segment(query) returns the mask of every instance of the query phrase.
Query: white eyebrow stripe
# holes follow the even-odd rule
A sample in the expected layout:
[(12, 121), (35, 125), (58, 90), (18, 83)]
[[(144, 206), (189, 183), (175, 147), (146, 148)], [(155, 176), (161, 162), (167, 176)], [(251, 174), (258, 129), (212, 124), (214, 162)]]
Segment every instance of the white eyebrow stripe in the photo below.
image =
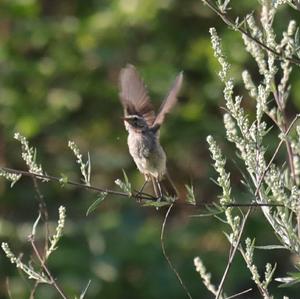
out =
[(138, 115), (129, 115), (125, 117), (128, 118), (133, 118), (131, 119), (135, 118), (142, 119), (144, 118)]

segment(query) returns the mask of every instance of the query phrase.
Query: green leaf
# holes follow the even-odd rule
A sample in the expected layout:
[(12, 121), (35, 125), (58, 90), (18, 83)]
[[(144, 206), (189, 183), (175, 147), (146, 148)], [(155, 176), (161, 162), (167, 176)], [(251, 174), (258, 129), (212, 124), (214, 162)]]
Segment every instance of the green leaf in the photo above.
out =
[(300, 279), (300, 272), (288, 272), (288, 276), (289, 274), (292, 278), (296, 279)]
[(61, 179), (60, 177), (59, 181), (63, 188), (68, 182), (68, 178), (65, 174), (61, 173)]
[(144, 203), (143, 202), (143, 206), (148, 207), (152, 206), (153, 207), (159, 208), (164, 206), (168, 206), (172, 203), (164, 201), (154, 201), (150, 200), (148, 201)]
[(41, 218), (41, 214), (40, 211), (36, 220), (33, 225), (31, 235), (34, 236), (35, 236), (36, 230), (36, 229)]
[(122, 169), (123, 174), (125, 182), (126, 185), (130, 185), (127, 174), (126, 173), (124, 169)]
[(90, 187), (91, 168), (91, 161), (89, 151), (88, 153), (88, 159), (86, 163), (87, 165), (87, 181), (89, 182), (87, 182)]
[(107, 192), (101, 192), (99, 196), (97, 198), (89, 207), (86, 213), (86, 217), (87, 216), (96, 209), (99, 205), (105, 198), (107, 196)]
[(186, 199), (189, 204), (196, 205), (196, 201), (194, 193), (194, 189), (192, 185), (190, 185), (190, 186), (186, 184), (185, 187), (187, 191), (187, 195)]
[(255, 246), (256, 249), (268, 250), (279, 249), (287, 249), (287, 248), (281, 245), (268, 245), (264, 246)]
[(194, 218), (199, 217), (208, 217), (215, 216), (219, 214), (223, 213), (223, 211), (215, 211), (217, 212), (208, 213), (196, 214), (188, 216)]
[(115, 184), (116, 184), (120, 187), (122, 191), (128, 194), (128, 196), (131, 196), (132, 194), (131, 187), (131, 183), (130, 183), (126, 174), (124, 170), (121, 171), (123, 171), (124, 181), (123, 181), (119, 179), (115, 180)]
[(275, 278), (275, 281), (282, 282), (282, 284), (278, 287), (282, 288), (289, 287), (294, 285), (298, 283), (300, 283), (300, 279), (295, 279), (291, 277), (284, 277), (280, 278)]

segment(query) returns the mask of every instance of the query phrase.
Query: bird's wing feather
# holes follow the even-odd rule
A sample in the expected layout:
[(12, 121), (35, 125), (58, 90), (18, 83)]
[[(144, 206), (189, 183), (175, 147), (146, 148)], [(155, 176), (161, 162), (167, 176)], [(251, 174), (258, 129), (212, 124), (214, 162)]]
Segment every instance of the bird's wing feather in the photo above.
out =
[(120, 76), (119, 80), (120, 88), (120, 99), (123, 106), (125, 115), (132, 115), (136, 114), (141, 116), (143, 116), (149, 127), (151, 127), (155, 119), (155, 113), (152, 105), (149, 98), (148, 93), (143, 81), (133, 65), (128, 65), (120, 71)]
[(163, 102), (157, 115), (152, 127), (154, 127), (158, 128), (163, 122), (165, 117), (171, 110), (173, 108), (177, 101), (177, 95), (180, 91), (183, 79), (183, 72), (180, 72), (177, 76), (174, 83), (167, 96)]

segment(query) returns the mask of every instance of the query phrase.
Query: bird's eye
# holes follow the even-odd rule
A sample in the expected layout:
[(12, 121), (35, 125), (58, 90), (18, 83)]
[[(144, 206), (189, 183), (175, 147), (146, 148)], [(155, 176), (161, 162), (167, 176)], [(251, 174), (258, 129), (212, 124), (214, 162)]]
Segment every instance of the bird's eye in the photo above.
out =
[(136, 122), (138, 119), (139, 118), (135, 117), (132, 119)]

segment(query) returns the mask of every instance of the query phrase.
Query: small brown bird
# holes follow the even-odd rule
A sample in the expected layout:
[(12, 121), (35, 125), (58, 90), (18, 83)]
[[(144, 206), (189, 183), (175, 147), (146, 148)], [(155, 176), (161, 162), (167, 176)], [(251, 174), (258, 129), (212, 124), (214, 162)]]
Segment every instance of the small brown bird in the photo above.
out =
[(128, 143), (129, 151), (138, 169), (145, 177), (145, 182), (141, 189), (140, 193), (142, 192), (147, 182), (151, 180), (153, 185), (154, 191), (156, 196), (160, 200), (163, 194), (177, 198), (178, 194), (168, 175), (166, 167), (166, 155), (159, 141), (159, 131), (160, 127), (164, 121), (166, 114), (169, 113), (177, 101), (177, 94), (179, 93), (183, 79), (183, 74), (182, 72), (177, 76), (173, 85), (156, 115), (152, 105), (146, 88), (136, 69), (133, 65), (128, 65), (120, 71), (120, 100), (124, 109), (124, 121), (125, 127), (128, 132)]

